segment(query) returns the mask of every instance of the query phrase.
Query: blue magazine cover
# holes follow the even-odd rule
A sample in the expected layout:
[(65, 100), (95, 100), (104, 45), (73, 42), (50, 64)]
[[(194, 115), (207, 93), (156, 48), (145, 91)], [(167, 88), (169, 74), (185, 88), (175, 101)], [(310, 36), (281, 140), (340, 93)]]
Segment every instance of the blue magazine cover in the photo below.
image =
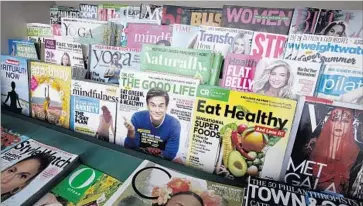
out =
[(28, 62), (25, 58), (1, 55), (1, 96), (2, 108), (10, 110), (13, 112), (30, 116), (29, 103), (29, 77)]
[(34, 42), (29, 41), (25, 40), (17, 39), (8, 39), (8, 43), (9, 55), (11, 56), (15, 56), (27, 58), (31, 59), (38, 60), (38, 56), (36, 48)]

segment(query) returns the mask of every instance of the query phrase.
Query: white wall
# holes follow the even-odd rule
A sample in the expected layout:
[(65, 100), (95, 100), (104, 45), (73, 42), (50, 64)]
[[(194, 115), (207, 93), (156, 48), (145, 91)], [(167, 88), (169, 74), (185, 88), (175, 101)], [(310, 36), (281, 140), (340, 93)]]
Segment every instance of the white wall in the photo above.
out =
[(6, 2), (2, 1), (1, 4), (1, 53), (3, 54), (7, 53), (8, 49), (7, 40), (10, 38), (26, 38), (27, 35), (26, 30), (26, 23), (49, 23), (50, 13), (49, 8), (55, 3), (51, 1), (37, 2), (22, 2), (18, 1), (12, 2)]
[[(49, 23), (49, 9), (53, 4), (77, 7), (81, 1), (45, 1), (31, 2), (26, 1), (21, 2), (19, 1), (11, 2), (5, 1), (1, 2), (1, 53), (5, 54), (8, 50), (7, 39), (12, 38), (22, 38), (26, 37), (26, 23)], [(203, 1), (153, 1), (146, 1), (142, 3), (166, 4), (187, 6), (206, 7), (221, 7), (225, 4), (234, 5), (257, 6), (268, 7), (274, 7), (289, 8), (306, 6), (313, 7), (335, 9), (350, 9), (354, 10), (363, 9), (363, 5), (362, 1), (348, 2), (350, 1), (323, 1), (319, 2), (309, 1), (237, 1), (209, 1), (205, 0)], [(119, 3), (138, 6), (143, 1), (103, 1), (103, 3)], [(82, 1), (82, 3), (86, 3), (95, 4), (102, 3), (101, 1)]]

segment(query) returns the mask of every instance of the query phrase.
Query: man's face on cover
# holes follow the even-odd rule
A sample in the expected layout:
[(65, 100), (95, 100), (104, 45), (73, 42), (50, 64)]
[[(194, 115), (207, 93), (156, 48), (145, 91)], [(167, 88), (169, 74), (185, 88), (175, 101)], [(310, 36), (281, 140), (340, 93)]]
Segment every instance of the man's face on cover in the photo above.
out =
[(154, 96), (156, 97), (151, 97), (148, 101), (148, 108), (152, 122), (158, 122), (160, 123), (164, 117), (165, 113), (166, 113), (167, 107), (165, 97), (161, 96)]

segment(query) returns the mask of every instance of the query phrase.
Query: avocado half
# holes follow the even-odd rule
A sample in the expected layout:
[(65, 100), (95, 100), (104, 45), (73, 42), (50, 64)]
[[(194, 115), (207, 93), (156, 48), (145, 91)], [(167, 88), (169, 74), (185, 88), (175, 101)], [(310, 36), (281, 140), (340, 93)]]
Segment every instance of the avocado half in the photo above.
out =
[(241, 154), (237, 150), (230, 152), (228, 159), (228, 168), (231, 173), (236, 177), (241, 177), (245, 175), (247, 171), (247, 164), (245, 160)]

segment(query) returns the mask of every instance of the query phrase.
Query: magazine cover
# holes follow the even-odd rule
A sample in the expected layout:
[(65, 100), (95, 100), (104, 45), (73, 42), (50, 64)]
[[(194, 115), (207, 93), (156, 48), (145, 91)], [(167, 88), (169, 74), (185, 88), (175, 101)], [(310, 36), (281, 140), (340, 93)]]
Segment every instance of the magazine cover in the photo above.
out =
[(140, 14), (139, 19), (143, 19), (155, 21), (157, 25), (161, 23), (163, 6), (152, 4), (148, 4), (142, 3), (140, 6)]
[(50, 8), (50, 24), (52, 28), (52, 32), (54, 36), (62, 36), (61, 31), (62, 33), (61, 26), (61, 19), (64, 18), (78, 18), (79, 16), (79, 10), (75, 8), (66, 6), (56, 6), (58, 7), (54, 7)]
[(240, 54), (230, 53), (226, 57), (224, 63), (223, 73), (223, 77), (219, 85), (224, 88), (241, 91), (252, 92), (252, 88), (254, 81), (255, 72), (257, 65), (261, 58), (262, 57), (256, 56)]
[(25, 136), (15, 132), (8, 128), (3, 128), (5, 127), (1, 126), (1, 153), (3, 153), (7, 151), (15, 146), (20, 143), (29, 139), (29, 137)]
[(316, 62), (327, 64), (341, 64), (345, 66), (356, 67), (362, 67), (363, 58), (362, 60), (363, 53), (362, 50), (363, 43), (363, 39), (355, 38), (335, 37), (329, 36), (315, 35), (311, 35), (303, 34), (300, 42), (295, 42), (291, 47), (298, 51), (297, 60), (301, 61), (305, 61)]
[(129, 70), (121, 71), (120, 84), (120, 103), (118, 104), (117, 119), (118, 128), (116, 134), (116, 143), (125, 147), (138, 150), (146, 153), (179, 163), (184, 165), (188, 146), (188, 135), (191, 128), (191, 121), (194, 101), (199, 80), (158, 73)]
[(287, 99), (283, 99), (251, 93), (247, 93), (203, 85), (199, 85), (197, 93), (197, 99), (194, 106), (194, 113), (192, 121), (193, 127), (190, 134), (189, 153), (187, 160), (187, 165), (237, 181), (245, 182), (247, 176), (258, 176), (263, 178), (279, 180), (281, 170), (287, 146), (295, 112), (296, 101)]
[(226, 27), (234, 28), (238, 28), (248, 30), (259, 32), (273, 33), (275, 34), (288, 35), (290, 26), (294, 11), (294, 9), (282, 8), (275, 8), (253, 7), (241, 6), (223, 5), (223, 15), (222, 22), (221, 26)]
[(315, 31), (315, 34), (320, 35), (339, 37), (363, 38), (363, 21), (362, 23), (363, 15), (363, 10), (334, 10), (322, 9), (319, 16)]
[(114, 86), (97, 83), (89, 81), (84, 81), (72, 80), (71, 93), (71, 103), (70, 128), (74, 131), (89, 135), (104, 141), (113, 143), (115, 142), (116, 120), (116, 107), (119, 100), (119, 94), (118, 87)]
[(1, 169), (2, 167), (1, 176), (1, 205), (7, 206), (22, 205), (31, 205), (34, 198), (44, 187), (48, 187), (55, 179), (60, 177), (63, 173), (77, 163), (77, 157), (79, 156), (61, 150), (57, 148), (46, 145), (31, 139), (25, 140), (27, 141), (22, 142), (1, 155)]
[(293, 15), (291, 24), (290, 26), (289, 35), (296, 34), (314, 34), (316, 25), (317, 24), (320, 12), (320, 9), (316, 8), (313, 8), (306, 7), (302, 8), (295, 8)]
[(362, 201), (346, 198), (339, 194), (333, 193), (321, 192), (317, 192), (303, 189), (303, 188), (293, 186), (285, 184), (275, 181), (253, 177), (249, 177), (249, 183), (247, 189), (245, 201), (245, 206), (259, 205), (296, 206), (328, 205), (333, 206), (362, 206), (363, 202)]
[(87, 19), (71, 18), (62, 18), (62, 38), (64, 41), (75, 42), (82, 44), (92, 44), (90, 45), (97, 44), (108, 45), (110, 42), (110, 30), (107, 21), (100, 21)]
[(324, 99), (309, 97), (301, 97), (295, 119), (296, 124), (291, 134), (293, 138), (289, 145), (289, 149), (285, 157), (281, 180), (294, 186), (299, 186), (314, 190), (335, 192), (347, 196), (363, 198), (363, 184), (361, 180), (363, 176), (362, 166), (363, 162), (363, 106), (331, 101)]
[(89, 19), (98, 20), (98, 7), (97, 5), (89, 4), (85, 4), (81, 3), (80, 5), (79, 3), (79, 18), (84, 19)]
[(133, 19), (139, 19), (140, 13), (140, 6), (128, 6), (124, 7), (121, 7), (121, 14), (120, 18)]
[(28, 23), (27, 26), (27, 32), (28, 40), (34, 42), (44, 43), (44, 38), (51, 38), (53, 37), (51, 25), (47, 24), (33, 23)]
[(331, 100), (345, 102), (354, 104), (363, 105), (363, 74), (362, 65), (358, 66), (347, 66), (340, 64), (326, 64), (323, 72), (322, 73), (316, 93), (317, 97), (325, 98)]
[(143, 19), (124, 18), (121, 18), (117, 19), (113, 19), (108, 22), (111, 29), (111, 35), (110, 39), (111, 41), (110, 45), (126, 47), (127, 43), (127, 30), (128, 26), (130, 23), (149, 24), (160, 25), (160, 22), (157, 22), (153, 20)]
[(172, 35), (172, 26), (166, 25), (161, 25), (143, 24), (129, 23), (127, 29), (126, 36), (127, 34), (127, 47), (131, 48), (140, 49), (142, 48), (142, 44), (154, 44), (164, 46), (169, 46), (171, 45)]
[(60, 41), (49, 39), (45, 39), (45, 62), (65, 66), (72, 66), (72, 79), (85, 79), (87, 70), (85, 68), (82, 50), (82, 45), (74, 42)]
[(166, 25), (173, 24), (182, 24), (198, 26), (201, 25), (216, 26), (220, 26), (221, 22), (222, 14), (222, 8), (207, 8), (189, 7), (170, 5), (163, 5), (162, 18), (162, 24)]
[(121, 70), (127, 68), (139, 70), (140, 66), (140, 50), (138, 49), (118, 47), (99, 45), (90, 45), (90, 64), (91, 80), (102, 82), (110, 84), (119, 84), (119, 79)]
[(34, 42), (29, 41), (25, 40), (22, 40), (8, 39), (8, 43), (9, 55), (12, 56), (20, 57), (37, 60), (39, 59), (38, 56), (37, 50)]
[(253, 36), (253, 31), (232, 28), (220, 27), (205, 26), (201, 25), (197, 38), (194, 45), (194, 48), (199, 49), (211, 50), (217, 53), (221, 54), (225, 57), (228, 53), (241, 54), (250, 54), (251, 44)]
[(31, 75), (30, 84), (30, 88), (32, 115), (33, 118), (37, 118), (47, 122), (67, 128), (69, 128), (70, 106), (71, 75), (71, 67), (52, 64), (48, 63), (44, 63), (32, 61), (30, 64)]
[(30, 95), (29, 92), (29, 77), (28, 60), (24, 58), (11, 56), (1, 55), (1, 101), (2, 103), (1, 108), (4, 109), (9, 110), (15, 113), (22, 114), (28, 116), (30, 115), (29, 102)]
[(316, 86), (319, 81), (320, 72), (322, 65), (321, 63), (308, 62), (304, 62), (291, 60), (286, 60), (271, 58), (263, 58), (259, 60), (256, 66), (253, 84), (253, 92), (256, 93), (283, 98), (296, 99), (301, 95), (306, 96), (313, 96), (315, 92)]
[(283, 35), (270, 33), (258, 32), (254, 32), (252, 41), (251, 52), (250, 54), (264, 57), (269, 58), (281, 58), (281, 60), (284, 56), (285, 46), (288, 36), (287, 35)]
[(105, 203), (121, 185), (122, 183), (118, 180), (106, 174), (85, 165), (81, 164), (68, 176), (57, 185), (49, 192), (45, 195), (36, 203), (32, 206), (53, 206), (57, 205), (68, 206), (84, 206), (88, 205), (101, 206), (105, 205)]
[(103, 21), (108, 21), (108, 20), (121, 18), (122, 14), (123, 15), (121, 11), (123, 9), (121, 8), (127, 7), (127, 5), (121, 4), (116, 4), (104, 3), (98, 5), (98, 20)]
[(243, 201), (243, 189), (196, 178), (174, 171), (151, 162), (144, 160), (136, 170), (114, 194), (105, 205), (120, 206), (169, 206), (173, 205), (198, 206), (241, 206)]
[(156, 45), (144, 44), (142, 49), (141, 56), (141, 70), (144, 70), (166, 73), (191, 77), (195, 78), (200, 79), (202, 84), (207, 84), (210, 82), (212, 67), (214, 59), (214, 52), (206, 50), (186, 49), (179, 48), (173, 47), (168, 47), (160, 46)]
[(196, 39), (198, 35), (200, 28), (200, 26), (196, 26), (180, 24), (173, 24), (172, 26), (172, 30), (171, 47), (186, 48), (190, 49), (194, 48), (194, 45), (197, 39)]

